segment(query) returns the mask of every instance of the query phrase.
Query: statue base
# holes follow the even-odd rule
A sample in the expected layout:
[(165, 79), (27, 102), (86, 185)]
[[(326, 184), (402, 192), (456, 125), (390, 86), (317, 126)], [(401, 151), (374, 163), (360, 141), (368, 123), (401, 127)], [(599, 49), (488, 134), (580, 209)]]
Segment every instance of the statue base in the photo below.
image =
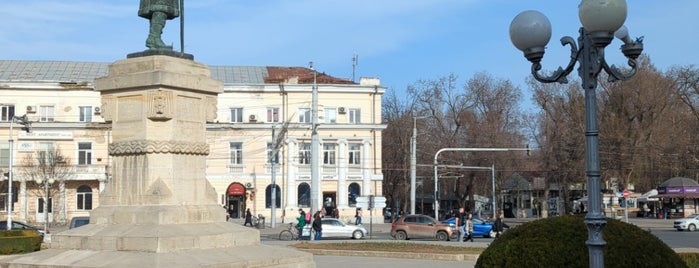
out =
[(193, 60), (194, 58), (195, 57), (191, 54), (184, 53), (182, 52), (174, 51), (170, 49), (149, 49), (141, 52), (138, 52), (127, 54), (127, 58), (133, 58), (159, 55), (175, 57), (184, 59)]

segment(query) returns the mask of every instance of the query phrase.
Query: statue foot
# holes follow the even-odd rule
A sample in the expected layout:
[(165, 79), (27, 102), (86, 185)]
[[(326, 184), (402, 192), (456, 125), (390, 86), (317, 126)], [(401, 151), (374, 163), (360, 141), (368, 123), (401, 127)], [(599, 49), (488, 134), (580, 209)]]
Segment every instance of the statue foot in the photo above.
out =
[(172, 46), (165, 45), (161, 39), (155, 37), (149, 36), (147, 40), (146, 41), (146, 46), (150, 49), (154, 49), (159, 50), (157, 49), (164, 50), (162, 49), (168, 50), (172, 50)]

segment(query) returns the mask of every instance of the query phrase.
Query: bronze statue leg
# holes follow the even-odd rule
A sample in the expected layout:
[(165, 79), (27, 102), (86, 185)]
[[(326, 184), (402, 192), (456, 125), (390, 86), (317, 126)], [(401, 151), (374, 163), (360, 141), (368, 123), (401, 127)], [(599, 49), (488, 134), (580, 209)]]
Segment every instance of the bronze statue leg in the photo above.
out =
[(148, 37), (146, 41), (146, 46), (150, 49), (163, 49), (172, 50), (172, 46), (168, 46), (164, 44), (161, 38), (162, 32), (166, 22), (167, 16), (164, 12), (157, 11), (153, 12), (150, 21), (150, 31)]

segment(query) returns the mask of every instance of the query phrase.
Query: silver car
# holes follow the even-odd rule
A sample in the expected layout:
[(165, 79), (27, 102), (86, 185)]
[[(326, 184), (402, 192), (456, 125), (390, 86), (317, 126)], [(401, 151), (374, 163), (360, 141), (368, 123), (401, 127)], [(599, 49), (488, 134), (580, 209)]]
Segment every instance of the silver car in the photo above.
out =
[(322, 226), (322, 238), (328, 238), (332, 237), (339, 238), (347, 238), (360, 239), (364, 237), (368, 236), (368, 230), (361, 225), (352, 225), (346, 224), (339, 220), (334, 218), (324, 218), (321, 220)]
[(679, 231), (686, 230), (691, 231), (695, 231), (699, 225), (699, 214), (693, 214), (689, 216), (684, 218), (675, 220), (674, 223), (674, 228), (678, 230)]

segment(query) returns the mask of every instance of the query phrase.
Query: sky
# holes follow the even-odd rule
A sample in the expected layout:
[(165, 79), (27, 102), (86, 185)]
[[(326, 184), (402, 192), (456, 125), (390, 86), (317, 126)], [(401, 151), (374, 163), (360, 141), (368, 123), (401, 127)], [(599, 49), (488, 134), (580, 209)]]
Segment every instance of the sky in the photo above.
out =
[[(495, 78), (509, 80), (522, 91), (524, 109), (532, 95), (523, 82), (530, 76), (530, 64), (509, 40), (509, 25), (517, 14), (526, 10), (538, 10), (548, 17), (552, 25), (552, 37), (542, 63), (545, 70), (553, 70), (568, 63), (570, 49), (560, 45), (559, 38), (566, 36), (577, 38), (580, 24), (578, 17), (578, 1), (548, 0), (248, 0), (185, 0), (184, 51), (193, 54), (196, 61), (209, 65), (248, 66), (307, 66), (313, 60), (315, 69), (335, 77), (346, 78), (377, 77), (388, 91), (404, 97), (408, 86), (420, 80), (434, 80), (454, 73), (462, 84), (478, 73), (486, 73)], [(148, 21), (137, 16), (139, 0), (1, 0), (0, 5), (0, 60), (43, 60), (109, 62), (125, 59), (127, 54), (144, 50), (148, 29)], [(632, 38), (644, 36), (644, 51), (659, 70), (664, 71), (674, 66), (699, 64), (699, 54), (693, 46), (699, 43), (699, 19), (695, 15), (699, 8), (698, 0), (628, 0), (628, 13), (626, 24)], [(180, 51), (180, 22), (178, 18), (167, 22), (163, 35), (163, 41)], [(619, 49), (622, 43), (616, 39), (606, 50), (607, 63), (625, 67), (626, 62)], [(359, 61), (353, 71), (353, 59), (356, 55)]]

